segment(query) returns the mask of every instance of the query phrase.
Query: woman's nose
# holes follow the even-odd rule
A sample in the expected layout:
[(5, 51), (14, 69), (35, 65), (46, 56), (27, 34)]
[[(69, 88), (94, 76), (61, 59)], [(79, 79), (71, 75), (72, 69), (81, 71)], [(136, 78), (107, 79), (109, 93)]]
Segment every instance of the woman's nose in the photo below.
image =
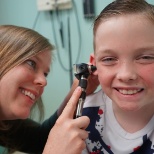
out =
[(45, 87), (47, 85), (47, 81), (45, 76), (43, 76), (45, 75), (40, 73), (38, 74), (37, 74), (34, 80), (34, 83), (40, 86)]
[(136, 80), (137, 78), (137, 73), (134, 65), (129, 63), (128, 64), (124, 63), (123, 62), (119, 68), (117, 75), (117, 79), (122, 81), (124, 82), (133, 81), (131, 80)]

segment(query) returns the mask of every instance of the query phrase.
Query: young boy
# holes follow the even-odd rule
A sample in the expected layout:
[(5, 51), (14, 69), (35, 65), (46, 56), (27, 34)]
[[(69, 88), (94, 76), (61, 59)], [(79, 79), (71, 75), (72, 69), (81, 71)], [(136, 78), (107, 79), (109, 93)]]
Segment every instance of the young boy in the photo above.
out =
[(102, 90), (87, 97), (84, 105), (83, 114), (90, 117), (90, 124), (87, 129), (89, 132), (89, 137), (86, 141), (87, 148), (81, 154), (150, 154), (154, 154), (154, 7), (143, 0), (117, 0), (108, 5), (100, 14), (95, 21), (94, 26), (94, 54), (91, 54), (90, 60), (93, 65), (96, 65), (97, 69), (95, 73), (98, 77)]

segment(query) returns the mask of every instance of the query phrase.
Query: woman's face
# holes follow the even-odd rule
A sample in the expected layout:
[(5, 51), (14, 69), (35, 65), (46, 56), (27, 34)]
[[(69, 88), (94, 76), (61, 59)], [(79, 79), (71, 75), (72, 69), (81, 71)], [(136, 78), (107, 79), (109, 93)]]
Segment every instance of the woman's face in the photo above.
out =
[(0, 81), (0, 119), (2, 120), (23, 119), (27, 118), (29, 116), (31, 108), (39, 97), (41, 96), (47, 83), (46, 77), (50, 70), (51, 58), (51, 51), (46, 50), (37, 54), (37, 55), (27, 60), (21, 64), (15, 67), (5, 74)]

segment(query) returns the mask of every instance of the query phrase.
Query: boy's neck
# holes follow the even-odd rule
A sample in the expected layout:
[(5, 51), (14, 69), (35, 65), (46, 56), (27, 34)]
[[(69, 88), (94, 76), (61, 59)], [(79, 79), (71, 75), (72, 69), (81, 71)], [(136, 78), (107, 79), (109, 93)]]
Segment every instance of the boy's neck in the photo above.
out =
[(113, 110), (115, 115), (115, 119), (116, 118), (118, 122), (124, 130), (130, 133), (134, 133), (144, 128), (148, 123), (154, 114), (154, 104), (150, 107), (145, 107), (137, 111), (127, 111), (119, 109), (118, 107), (114, 105), (114, 102), (113, 105)]

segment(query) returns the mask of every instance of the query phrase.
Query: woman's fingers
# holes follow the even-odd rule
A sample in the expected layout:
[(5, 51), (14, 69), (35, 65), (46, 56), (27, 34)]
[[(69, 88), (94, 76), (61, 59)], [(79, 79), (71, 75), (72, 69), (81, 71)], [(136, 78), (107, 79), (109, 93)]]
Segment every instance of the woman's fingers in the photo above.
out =
[(81, 87), (77, 87), (73, 93), (72, 96), (64, 109), (62, 113), (61, 117), (66, 118), (71, 118), (71, 120), (74, 116), (74, 113), (76, 109), (79, 97), (80, 97), (81, 93)]
[(77, 127), (81, 129), (86, 129), (89, 124), (90, 121), (88, 117), (87, 116), (84, 116), (80, 117), (74, 120), (74, 122), (75, 122)]

